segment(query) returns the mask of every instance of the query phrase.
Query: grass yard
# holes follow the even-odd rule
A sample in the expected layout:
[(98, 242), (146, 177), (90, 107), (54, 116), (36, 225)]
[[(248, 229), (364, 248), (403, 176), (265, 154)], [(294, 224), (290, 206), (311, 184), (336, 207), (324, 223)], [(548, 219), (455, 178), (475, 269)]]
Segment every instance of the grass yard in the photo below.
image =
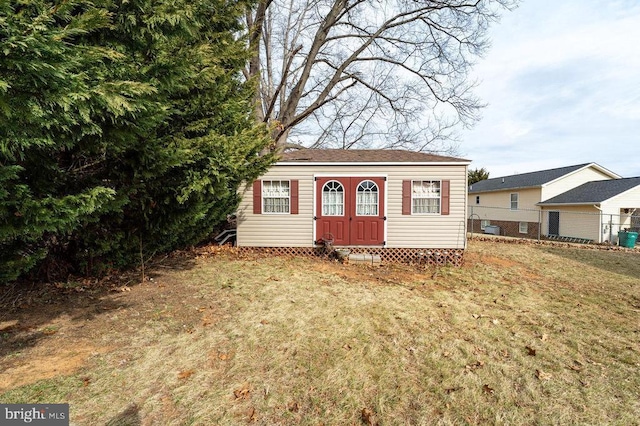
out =
[(124, 276), (118, 281), (64, 283), (29, 292), (6, 288), (0, 299), (0, 401), (4, 403), (70, 403), (72, 425), (345, 425), (606, 424), (631, 425), (640, 422), (640, 253), (592, 250), (559, 245), (517, 244), (471, 240), (464, 267), (420, 270), (411, 267), (387, 266), (372, 268), (311, 259), (240, 256), (229, 250), (201, 250), (199, 255), (181, 255), (158, 262), (149, 271), (154, 279), (139, 285)]

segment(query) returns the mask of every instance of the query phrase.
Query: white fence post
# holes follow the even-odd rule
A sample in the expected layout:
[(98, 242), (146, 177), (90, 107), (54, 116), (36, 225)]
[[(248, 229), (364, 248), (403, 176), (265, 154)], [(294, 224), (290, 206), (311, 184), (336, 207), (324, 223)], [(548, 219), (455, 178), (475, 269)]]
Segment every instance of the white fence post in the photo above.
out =
[(609, 242), (612, 246), (613, 244), (613, 216), (611, 213), (609, 223)]
[(541, 240), (541, 236), (542, 218), (542, 210), (539, 210), (538, 215), (538, 242), (542, 241)]

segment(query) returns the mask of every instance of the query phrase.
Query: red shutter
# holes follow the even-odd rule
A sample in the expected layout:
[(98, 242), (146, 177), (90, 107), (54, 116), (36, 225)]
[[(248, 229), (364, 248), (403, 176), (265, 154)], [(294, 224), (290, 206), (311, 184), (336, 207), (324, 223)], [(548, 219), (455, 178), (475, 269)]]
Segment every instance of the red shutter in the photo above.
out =
[(450, 180), (443, 180), (441, 186), (441, 215), (450, 215)]
[(253, 213), (256, 214), (261, 214), (262, 212), (262, 196), (261, 198), (262, 188), (261, 182), (260, 180), (256, 180), (253, 184)]
[(290, 183), (290, 214), (298, 214), (298, 210), (299, 200), (298, 194), (299, 190), (298, 191), (299, 184), (298, 180), (291, 180)]
[(402, 182), (402, 215), (411, 215), (411, 180), (406, 180)]

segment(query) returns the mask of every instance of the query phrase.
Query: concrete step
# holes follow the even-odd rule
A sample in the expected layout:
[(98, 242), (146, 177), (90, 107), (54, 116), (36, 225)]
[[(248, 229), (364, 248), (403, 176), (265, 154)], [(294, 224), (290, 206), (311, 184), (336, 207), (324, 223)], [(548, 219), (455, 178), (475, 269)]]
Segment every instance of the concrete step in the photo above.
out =
[(367, 253), (353, 253), (349, 255), (349, 264), (365, 264), (375, 266), (381, 265), (381, 257), (378, 255), (374, 255)]

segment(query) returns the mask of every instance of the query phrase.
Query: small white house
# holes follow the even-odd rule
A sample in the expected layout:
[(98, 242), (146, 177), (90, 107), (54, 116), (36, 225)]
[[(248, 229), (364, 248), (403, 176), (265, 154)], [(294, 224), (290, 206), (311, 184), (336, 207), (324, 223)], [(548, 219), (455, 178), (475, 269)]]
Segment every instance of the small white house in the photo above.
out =
[(432, 262), (461, 264), (466, 243), (467, 175), (468, 160), (402, 150), (339, 150), (304, 149), (284, 153), (276, 164), (265, 174), (245, 188), (238, 211), (237, 247), (270, 249), (275, 252), (292, 253), (310, 253), (328, 241), (332, 242), (334, 247), (347, 247), (353, 252), (366, 252), (382, 256), (382, 260), (414, 261), (418, 258)]
[(589, 182), (584, 184), (537, 204), (544, 211), (543, 218), (543, 229), (546, 234), (555, 235), (576, 235), (599, 243), (606, 242), (617, 243), (618, 231), (633, 228), (632, 217), (640, 216), (640, 177)]

